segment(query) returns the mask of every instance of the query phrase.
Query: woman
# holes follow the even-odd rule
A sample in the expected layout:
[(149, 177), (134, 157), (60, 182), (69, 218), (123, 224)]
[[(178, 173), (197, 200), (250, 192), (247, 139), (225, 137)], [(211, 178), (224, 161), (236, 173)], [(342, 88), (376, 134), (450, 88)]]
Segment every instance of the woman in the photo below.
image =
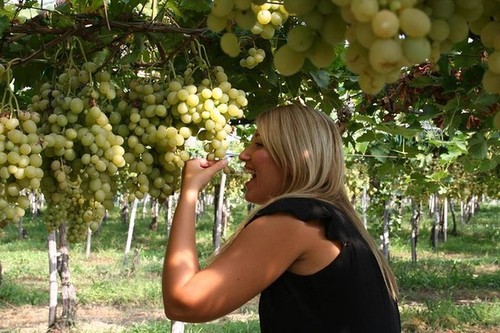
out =
[(190, 160), (184, 168), (179, 202), (173, 219), (170, 237), (166, 250), (162, 283), (165, 314), (172, 320), (191, 322), (209, 321), (230, 313), (260, 293), (259, 309), (261, 332), (379, 332), (383, 333), (400, 332), (400, 319), (396, 300), (397, 290), (395, 279), (373, 240), (363, 226), (345, 192), (342, 141), (334, 121), (323, 113), (299, 104), (276, 107), (259, 115), (256, 121), (257, 129), (250, 143), (239, 156), (252, 178), (245, 185), (246, 190), (245, 199), (260, 206), (240, 230), (206, 268), (200, 270), (195, 239), (195, 207), (198, 195), (214, 174), (226, 166), (228, 161), (211, 162), (203, 159)]

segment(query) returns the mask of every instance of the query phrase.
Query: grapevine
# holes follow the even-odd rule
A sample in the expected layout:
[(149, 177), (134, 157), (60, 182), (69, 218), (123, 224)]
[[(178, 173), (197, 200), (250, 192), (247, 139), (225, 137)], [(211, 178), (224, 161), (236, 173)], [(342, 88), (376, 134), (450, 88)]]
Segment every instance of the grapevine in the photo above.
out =
[(129, 91), (119, 105), (120, 119), (128, 119), (127, 126), (121, 124), (117, 130), (125, 139), (125, 151), (124, 158), (128, 167), (124, 188), (129, 194), (129, 199), (142, 198), (147, 194), (159, 199), (163, 200), (179, 188), (179, 180), (182, 167), (190, 157), (188, 142), (190, 138), (196, 137), (205, 144), (206, 157), (210, 159), (223, 158), (228, 148), (227, 138), (232, 131), (230, 120), (243, 117), (243, 109), (248, 103), (244, 92), (232, 87), (222, 67), (211, 67), (202, 61), (200, 69), (188, 67), (181, 75), (172, 70), (168, 74), (170, 78), (165, 84), (161, 78), (152, 77), (134, 80), (129, 83)]
[(240, 59), (240, 66), (244, 67), (245, 68), (252, 69), (264, 61), (266, 55), (264, 50), (260, 48), (252, 47), (247, 50), (247, 56)]

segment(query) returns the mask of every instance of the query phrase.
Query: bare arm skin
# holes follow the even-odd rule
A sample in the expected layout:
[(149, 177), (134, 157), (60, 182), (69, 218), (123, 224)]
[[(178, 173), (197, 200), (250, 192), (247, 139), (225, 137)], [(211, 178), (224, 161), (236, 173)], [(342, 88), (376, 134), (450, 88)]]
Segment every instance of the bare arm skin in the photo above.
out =
[[(309, 272), (325, 265), (338, 253), (332, 243), (325, 240), (320, 227), (316, 224), (306, 224), (289, 215), (281, 214), (259, 217), (241, 232), (228, 249), (221, 254), (207, 267), (201, 270), (199, 264), (195, 235), (195, 206), (199, 191), (205, 186), (213, 175), (225, 166), (224, 162), (215, 163), (204, 160), (192, 160), (187, 163), (184, 171), (180, 199), (172, 223), (170, 236), (165, 255), (162, 282), (162, 290), (165, 313), (169, 319), (190, 322), (200, 322), (209, 321), (225, 315), (238, 308), (262, 291), (286, 270), (295, 268), (299, 272)], [(314, 260), (302, 261), (318, 251), (318, 244), (335, 250), (325, 256), (315, 256)]]

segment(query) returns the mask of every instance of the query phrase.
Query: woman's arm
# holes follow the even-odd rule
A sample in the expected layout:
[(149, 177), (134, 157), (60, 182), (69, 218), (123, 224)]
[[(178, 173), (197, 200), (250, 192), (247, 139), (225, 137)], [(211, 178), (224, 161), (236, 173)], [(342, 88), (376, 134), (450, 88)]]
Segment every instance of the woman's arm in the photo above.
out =
[(213, 174), (224, 167), (224, 163), (211, 165), (195, 160), (188, 162), (184, 171), (180, 200), (175, 213), (165, 256), (162, 283), (162, 290), (165, 314), (171, 319), (189, 322), (201, 322), (216, 319), (236, 309), (251, 299), (270, 284), (301, 256), (307, 243), (303, 241), (305, 224), (289, 215), (281, 214), (260, 217), (242, 230), (228, 249), (216, 257), (212, 264), (200, 271), (195, 238), (195, 206), (199, 191), (208, 181)]
[[(249, 301), (269, 285), (295, 262), (303, 254), (305, 245), (303, 229), (306, 224), (288, 215), (261, 216), (240, 232), (233, 242), (224, 252), (217, 256), (209, 266), (202, 270), (193, 267), (188, 263), (193, 257), (192, 253), (186, 253), (186, 261), (180, 259), (177, 267), (185, 272), (185, 276), (177, 272), (172, 272), (174, 279), (169, 278), (170, 270), (164, 270), (163, 283), (163, 293), (165, 312), (170, 319), (188, 322), (203, 322), (213, 320), (229, 313)], [(181, 258), (183, 254), (179, 253), (177, 257)], [(190, 266), (189, 270), (184, 268)]]
[(215, 162), (202, 159), (195, 159), (187, 162), (183, 170), (181, 189), (178, 203), (173, 218), (168, 242), (164, 259), (162, 283), (164, 305), (165, 311), (168, 316), (168, 310), (172, 305), (177, 306), (174, 300), (182, 294), (182, 288), (199, 270), (199, 263), (195, 235), (195, 210), (199, 192), (220, 169), (224, 168), (227, 164), (226, 160)]

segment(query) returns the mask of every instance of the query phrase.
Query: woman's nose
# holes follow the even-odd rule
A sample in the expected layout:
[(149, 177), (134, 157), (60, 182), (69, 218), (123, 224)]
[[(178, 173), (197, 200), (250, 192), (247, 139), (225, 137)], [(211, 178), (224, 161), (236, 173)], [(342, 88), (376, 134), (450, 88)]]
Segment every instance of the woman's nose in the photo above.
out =
[(250, 156), (248, 152), (248, 148), (245, 148), (239, 155), (239, 159), (243, 161), (245, 161), (249, 160)]

